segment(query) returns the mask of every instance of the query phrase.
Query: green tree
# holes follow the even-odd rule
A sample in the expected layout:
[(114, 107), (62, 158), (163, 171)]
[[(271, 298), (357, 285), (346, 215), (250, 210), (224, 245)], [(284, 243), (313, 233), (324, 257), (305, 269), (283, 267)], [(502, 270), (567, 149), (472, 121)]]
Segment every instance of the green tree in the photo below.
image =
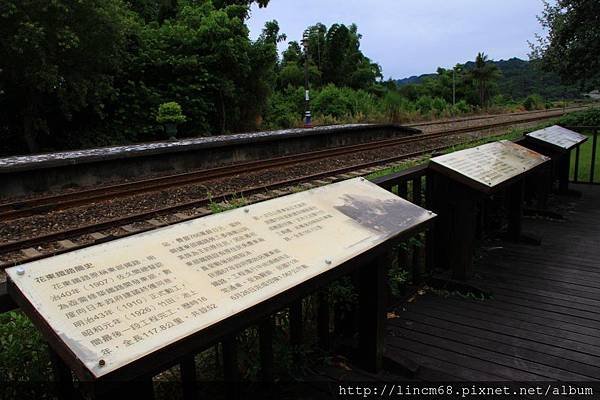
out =
[[(331, 84), (341, 87), (351, 87), (357, 89), (368, 89), (373, 87), (382, 76), (381, 67), (364, 55), (360, 49), (360, 42), (361, 36), (356, 25), (333, 24), (329, 29), (320, 22), (305, 29), (308, 41), (308, 51), (311, 85), (315, 84), (319, 87)], [(296, 63), (304, 69), (304, 51), (296, 41), (289, 43), (288, 49), (283, 54), (282, 69), (292, 63)], [(290, 68), (285, 73), (289, 76), (292, 69)], [(318, 82), (312, 82), (315, 77), (319, 78)]]
[(308, 27), (305, 31), (308, 35), (308, 44), (309, 42), (308, 52), (310, 59), (315, 66), (321, 71), (322, 71), (327, 39), (327, 27), (321, 23), (316, 24)]
[(24, 140), (29, 151), (34, 152), (40, 149), (40, 134), (60, 134), (65, 125), (73, 122), (82, 114), (100, 116), (104, 114), (105, 103), (115, 94), (114, 76), (120, 72), (126, 59), (131, 15), (120, 0), (82, 0), (78, 1), (58, 0), (43, 2), (32, 0), (2, 0), (0, 10), (0, 118), (9, 131), (17, 131)]
[(272, 20), (266, 22), (259, 39), (262, 41), (276, 46), (280, 42), (287, 40), (287, 35), (280, 33), (280, 28), (278, 23), (276, 20)]
[(477, 89), (479, 100), (479, 105), (483, 107), (487, 107), (490, 94), (490, 85), (496, 81), (500, 77), (500, 73), (497, 67), (492, 63), (488, 61), (488, 57), (483, 52), (479, 52), (476, 58), (474, 67), (468, 72)]
[(279, 84), (280, 88), (285, 88), (289, 86), (296, 87), (302, 87), (305, 81), (304, 70), (296, 63), (291, 62), (284, 65), (279, 74)]
[(279, 57), (278, 56), (277, 44), (286, 39), (286, 35), (280, 33), (280, 29), (277, 21), (267, 21), (261, 35), (257, 41), (251, 44), (249, 52), (250, 72), (246, 82), (237, 85), (243, 89), (240, 103), (241, 117), (239, 123), (233, 126), (229, 129), (244, 130), (257, 128), (261, 123), (267, 111), (268, 105), (268, 99), (272, 94), (276, 87)]
[(288, 44), (288, 48), (283, 52), (282, 57), (282, 63), (284, 66), (290, 63), (296, 63), (300, 64), (303, 60), (302, 49), (297, 41), (290, 41)]
[(596, 85), (600, 85), (600, 2), (596, 0), (558, 0), (554, 2), (544, 1), (544, 11), (538, 18), (541, 24), (548, 32), (548, 37), (538, 37), (537, 43), (531, 45), (532, 49), (531, 58), (540, 59), (546, 70), (554, 71), (558, 73), (564, 82), (570, 83), (579, 82), (589, 82)]
[(255, 127), (260, 121), (276, 79), (277, 52), (276, 43), (280, 37), (278, 25), (272, 21), (268, 23), (263, 33), (255, 43), (250, 41), (244, 19), (248, 5), (230, 5), (217, 10), (210, 1), (179, 0), (177, 16), (162, 22), (140, 23), (137, 45), (131, 52), (132, 61), (127, 65), (127, 71), (119, 79), (119, 100), (113, 111), (113, 120), (119, 129), (128, 133), (128, 137), (150, 139), (160, 132), (156, 125), (154, 113), (160, 103), (172, 100), (176, 101), (186, 110), (187, 122), (180, 127), (182, 135), (194, 135), (225, 132)]

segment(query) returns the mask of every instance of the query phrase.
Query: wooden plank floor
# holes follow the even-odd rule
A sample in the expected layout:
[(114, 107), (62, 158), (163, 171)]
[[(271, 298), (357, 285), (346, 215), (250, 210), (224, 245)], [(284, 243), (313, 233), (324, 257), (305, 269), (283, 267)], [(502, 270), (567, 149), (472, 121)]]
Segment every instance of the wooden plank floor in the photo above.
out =
[(441, 373), (457, 380), (478, 381), (587, 381), (600, 379), (600, 186), (581, 186), (572, 187), (583, 192), (582, 200), (560, 198), (561, 211), (565, 217), (565, 221), (532, 219), (525, 219), (524, 231), (534, 232), (544, 240), (541, 246), (502, 243), (500, 248), (490, 248), (476, 264), (476, 275), (471, 283), (492, 293), (492, 298), (483, 301), (467, 299), (457, 296), (443, 297), (430, 292), (405, 305), (398, 318), (388, 320), (388, 331), (385, 350), (387, 357), (404, 365), (415, 363), (418, 367), (415, 378), (433, 381)]

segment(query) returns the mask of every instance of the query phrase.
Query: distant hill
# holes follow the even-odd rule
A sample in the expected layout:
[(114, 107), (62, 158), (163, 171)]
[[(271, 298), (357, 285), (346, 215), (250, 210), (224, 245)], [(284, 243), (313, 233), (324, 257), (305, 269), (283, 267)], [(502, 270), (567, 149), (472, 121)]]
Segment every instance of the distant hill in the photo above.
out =
[(407, 78), (401, 79), (396, 80), (397, 86), (401, 86), (409, 84), (414, 84), (421, 83), (422, 79), (429, 77), (433, 77), (437, 75), (434, 73), (432, 74), (425, 74), (417, 76), (412, 76)]
[[(531, 94), (536, 93), (547, 99), (552, 99), (580, 97), (581, 93), (578, 87), (574, 86), (561, 85), (559, 77), (556, 74), (542, 71), (534, 63), (516, 58), (512, 58), (508, 60), (492, 61), (502, 72), (502, 76), (498, 82), (498, 89), (499, 93), (508, 98), (521, 99), (526, 97)], [(400, 86), (419, 83), (426, 77), (435, 77), (437, 74), (425, 74), (397, 80), (396, 83)], [(464, 64), (466, 69), (470, 69), (474, 67), (474, 62), (470, 61)]]

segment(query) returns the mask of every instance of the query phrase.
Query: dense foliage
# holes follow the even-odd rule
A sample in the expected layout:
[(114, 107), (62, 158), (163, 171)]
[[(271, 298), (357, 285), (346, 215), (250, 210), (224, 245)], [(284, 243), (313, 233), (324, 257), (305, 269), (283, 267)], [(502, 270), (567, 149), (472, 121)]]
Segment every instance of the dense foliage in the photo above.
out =
[(280, 87), (284, 87), (290, 84), (302, 85), (304, 81), (304, 69), (305, 54), (308, 54), (308, 65), (311, 84), (319, 86), (333, 84), (339, 87), (348, 87), (356, 89), (367, 89), (376, 83), (377, 79), (382, 77), (380, 66), (364, 55), (360, 49), (360, 41), (362, 37), (358, 32), (358, 27), (354, 24), (348, 27), (342, 24), (335, 24), (328, 28), (324, 24), (319, 23), (306, 29), (302, 45), (307, 53), (303, 54), (300, 44), (294, 40), (290, 42), (288, 48), (284, 53), (281, 65), (284, 79), (280, 80)]
[(559, 120), (559, 124), (566, 126), (592, 126), (596, 127), (600, 126), (600, 107), (595, 107), (586, 110), (568, 114), (564, 116)]
[[(275, 21), (267, 22), (258, 40), (251, 40), (246, 23), (252, 2), (266, 7), (268, 0), (63, 0), (40, 3), (34, 0), (0, 0), (0, 134), (0, 155), (88, 147), (168, 138), (166, 119), (178, 123), (178, 137), (208, 135), (259, 129), (273, 129), (301, 126), (305, 105), (305, 84), (310, 86), (311, 106), (316, 124), (348, 122), (403, 122), (417, 119), (452, 116), (490, 108), (535, 109), (550, 105), (547, 101), (576, 93), (552, 84), (553, 76), (539, 74), (525, 61), (511, 60), (495, 63), (481, 53), (471, 62), (427, 76), (405, 85), (383, 80), (381, 67), (361, 52), (361, 37), (357, 25), (334, 24), (328, 27), (320, 23), (308, 27), (303, 37), (290, 42), (280, 58), (276, 45), (286, 38)], [(158, 115), (162, 103), (171, 108)]]
[(577, 85), (561, 83), (560, 78), (556, 73), (543, 70), (539, 62), (535, 61), (526, 61), (515, 58), (507, 60), (503, 60), (495, 62), (502, 75), (498, 81), (498, 93), (506, 98), (519, 99), (525, 98), (532, 94), (537, 94), (546, 99), (555, 100), (566, 98), (570, 99), (579, 97), (581, 92), (580, 88)]
[[(539, 62), (535, 61), (527, 61), (516, 58), (512, 58), (508, 60), (490, 61), (490, 63), (496, 66), (499, 73), (491, 87), (492, 97), (499, 96), (496, 100), (517, 100), (524, 99), (532, 94), (537, 94), (543, 98), (552, 101), (565, 98), (572, 99), (580, 96), (581, 90), (577, 85), (560, 83), (560, 78), (556, 73), (543, 70)], [(411, 85), (420, 84), (432, 79), (439, 79), (439, 70), (437, 74), (424, 74), (420, 76), (414, 76), (396, 81), (399, 87), (409, 86), (401, 90), (407, 92), (415, 91)], [(475, 66), (475, 62), (470, 61), (456, 66), (459, 72), (472, 70)], [(449, 98), (451, 87), (446, 83), (446, 97)], [(465, 95), (461, 82), (459, 82), (459, 89), (461, 97)], [(468, 100), (473, 102), (477, 99), (471, 95)], [(443, 78), (447, 80), (452, 78), (451, 75)], [(441, 71), (451, 71), (442, 69)]]
[(544, 1), (545, 6), (543, 14), (539, 18), (541, 24), (548, 32), (548, 37), (538, 37), (538, 42), (532, 45), (532, 57), (541, 60), (544, 67), (548, 70), (557, 72), (565, 82), (577, 82), (596, 89), (600, 83), (600, 2), (596, 0), (558, 0), (552, 2)]
[(115, 94), (114, 77), (121, 73), (127, 54), (128, 39), (132, 28), (131, 18), (119, 0), (93, 1), (95, 0), (39, 2), (34, 0), (2, 0), (0, 10), (0, 109), (2, 142), (7, 142), (7, 136), (19, 134), (26, 142), (30, 150), (37, 150), (41, 134), (61, 135), (63, 126), (68, 125), (74, 130), (84, 122), (83, 114), (102, 117), (105, 112), (105, 101)]
[(0, 398), (52, 398), (52, 386), (49, 381), (52, 371), (47, 345), (26, 316), (19, 311), (0, 313), (0, 379), (3, 383), (0, 393)]
[(186, 118), (182, 112), (181, 106), (176, 102), (168, 102), (160, 105), (158, 111), (156, 119), (159, 124), (176, 124), (185, 122)]
[(0, 97), (0, 138), (3, 145), (0, 153), (18, 152), (30, 150), (77, 147), (162, 138), (162, 131), (155, 118), (160, 103), (175, 101), (181, 105), (187, 121), (182, 127), (183, 133), (189, 135), (219, 133), (237, 129), (252, 129), (265, 108), (274, 82), (277, 57), (276, 44), (268, 31), (255, 42), (249, 40), (246, 22), (250, 1), (181, 0), (160, 2), (149, 0), (84, 0), (76, 2), (57, 0), (41, 4), (33, 0), (0, 0)]

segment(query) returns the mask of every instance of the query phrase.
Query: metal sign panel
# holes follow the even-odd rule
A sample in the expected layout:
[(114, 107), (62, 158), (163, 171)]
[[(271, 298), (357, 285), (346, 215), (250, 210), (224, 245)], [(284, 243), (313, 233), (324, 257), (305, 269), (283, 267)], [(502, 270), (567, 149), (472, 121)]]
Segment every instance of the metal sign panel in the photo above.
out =
[(401, 233), (432, 219), (435, 215), (361, 178), (351, 180), (190, 221), (8, 269), (7, 273), (19, 292), (37, 311), (68, 347), (84, 364), (95, 377), (100, 377), (152, 352), (261, 302), (341, 264)]
[(550, 127), (529, 133), (525, 136), (531, 138), (536, 139), (564, 150), (568, 150), (586, 141), (588, 137), (557, 125), (555, 125)]
[(437, 157), (431, 159), (431, 166), (442, 171), (451, 171), (467, 178), (480, 186), (491, 189), (546, 162), (549, 158), (510, 141), (503, 140)]

